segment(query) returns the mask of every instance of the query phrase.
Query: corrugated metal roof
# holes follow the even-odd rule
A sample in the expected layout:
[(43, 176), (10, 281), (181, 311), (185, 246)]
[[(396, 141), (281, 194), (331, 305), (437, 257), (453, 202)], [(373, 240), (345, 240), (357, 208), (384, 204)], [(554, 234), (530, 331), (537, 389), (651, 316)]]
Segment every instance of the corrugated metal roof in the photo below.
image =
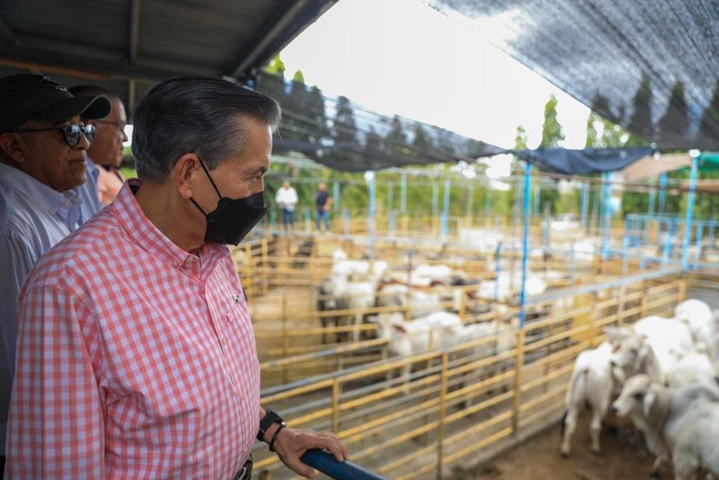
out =
[(0, 76), (29, 70), (49, 74), (69, 86), (84, 83), (96, 84), (118, 93), (132, 109), (137, 99), (154, 83), (178, 75), (228, 76), (242, 80), (249, 78), (300, 33), (333, 5), (336, 0), (47, 0), (12, 0), (0, 2)]

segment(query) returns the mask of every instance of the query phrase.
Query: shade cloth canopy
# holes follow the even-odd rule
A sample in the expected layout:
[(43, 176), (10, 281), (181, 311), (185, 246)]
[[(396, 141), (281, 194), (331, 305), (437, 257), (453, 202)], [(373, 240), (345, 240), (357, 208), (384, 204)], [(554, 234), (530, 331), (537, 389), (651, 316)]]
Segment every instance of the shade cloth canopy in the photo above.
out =
[(719, 2), (712, 0), (630, 0), (427, 0), (431, 6), (465, 25), (593, 110), (642, 138), (645, 144), (656, 143), (661, 150), (698, 148), (704, 150), (719, 150)]
[(616, 148), (575, 150), (558, 148), (541, 148), (534, 150), (524, 150), (515, 152), (518, 157), (533, 164), (543, 171), (568, 175), (584, 175), (621, 170), (645, 156), (653, 154), (655, 150), (651, 147), (640, 147), (636, 148)]

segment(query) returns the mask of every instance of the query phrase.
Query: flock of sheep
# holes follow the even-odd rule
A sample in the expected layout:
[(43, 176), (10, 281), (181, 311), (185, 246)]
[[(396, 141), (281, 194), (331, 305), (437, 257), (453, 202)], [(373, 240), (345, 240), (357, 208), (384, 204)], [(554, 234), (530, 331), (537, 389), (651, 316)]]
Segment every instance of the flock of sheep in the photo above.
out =
[[(602, 422), (610, 409), (619, 417), (628, 417), (636, 429), (642, 433), (647, 447), (656, 458), (652, 474), (657, 474), (663, 462), (672, 462), (676, 480), (692, 480), (699, 471), (719, 476), (719, 375), (717, 369), (719, 357), (719, 318), (705, 302), (691, 298), (676, 307), (674, 318), (646, 317), (630, 326), (606, 327), (607, 340), (596, 348), (583, 351), (578, 356), (568, 385), (561, 449), (561, 454), (568, 457), (579, 413), (588, 405), (592, 415), (590, 430), (592, 452), (599, 453)], [(378, 337), (388, 340), (382, 354), (408, 356), (492, 337), (491, 341), (463, 351), (465, 355), (482, 358), (510, 351), (516, 345), (516, 326), (511, 322), (466, 323), (456, 313), (460, 302), (466, 302), (467, 295), (490, 303), (494, 300), (512, 298), (520, 281), (505, 274), (490, 282), (473, 280), (449, 267), (441, 265), (422, 265), (407, 271), (391, 272), (387, 263), (382, 261), (349, 260), (340, 250), (334, 256), (332, 274), (323, 281), (318, 292), (318, 309), (322, 311), (352, 311), (350, 316), (324, 317), (323, 326), (332, 318), (339, 325), (353, 325), (352, 341), (360, 340), (359, 328), (365, 321), (375, 323)], [(530, 295), (540, 294), (548, 288), (545, 279), (531, 273), (526, 284)], [(409, 392), (411, 364), (402, 366), (401, 380), (405, 393)], [(397, 307), (397, 311), (367, 316), (366, 311), (375, 307)]]
[(570, 455), (572, 437), (580, 410), (588, 406), (592, 414), (590, 429), (592, 452), (600, 453), (599, 437), (602, 423), (610, 408), (618, 417), (628, 417), (635, 428), (642, 433), (647, 447), (656, 458), (652, 474), (658, 474), (662, 462), (672, 462), (676, 480), (694, 479), (700, 471), (719, 477), (719, 391), (717, 367), (719, 350), (719, 317), (706, 303), (694, 298), (677, 305), (673, 318), (645, 317), (631, 326), (606, 328), (607, 340), (596, 348), (581, 352), (576, 359), (567, 392), (561, 454)]
[[(471, 279), (463, 272), (446, 265), (421, 264), (404, 270), (392, 271), (386, 261), (349, 260), (343, 251), (337, 250), (334, 254), (331, 274), (323, 280), (318, 288), (317, 310), (325, 313), (320, 316), (323, 328), (330, 326), (353, 326), (352, 341), (359, 341), (361, 324), (371, 319), (368, 312), (376, 307), (408, 311), (408, 318), (417, 319), (439, 311), (458, 312), (464, 304), (464, 311), (484, 312), (493, 301), (507, 302), (518, 296), (521, 278), (517, 274), (511, 275), (503, 271), (496, 280)], [(526, 279), (527, 296), (539, 295), (548, 289), (546, 278), (531, 272)], [(341, 342), (347, 339), (341, 333), (338, 338)], [(552, 277), (553, 272), (546, 272), (541, 275)], [(330, 312), (339, 312), (335, 316)]]

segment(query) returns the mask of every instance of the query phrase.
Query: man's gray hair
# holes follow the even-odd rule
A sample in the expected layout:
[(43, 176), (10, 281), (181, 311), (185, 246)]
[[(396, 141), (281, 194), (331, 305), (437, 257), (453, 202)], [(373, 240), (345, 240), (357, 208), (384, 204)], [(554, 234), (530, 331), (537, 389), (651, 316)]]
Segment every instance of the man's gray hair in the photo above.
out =
[(247, 137), (247, 128), (241, 119), (250, 118), (269, 125), (274, 132), (281, 118), (281, 108), (275, 100), (263, 94), (221, 79), (195, 76), (189, 76), (170, 79), (155, 86), (145, 94), (138, 104), (133, 115), (132, 149), (139, 178), (161, 183), (170, 172), (179, 158), (186, 153), (196, 153), (210, 170), (216, 168), (220, 162), (242, 151)]

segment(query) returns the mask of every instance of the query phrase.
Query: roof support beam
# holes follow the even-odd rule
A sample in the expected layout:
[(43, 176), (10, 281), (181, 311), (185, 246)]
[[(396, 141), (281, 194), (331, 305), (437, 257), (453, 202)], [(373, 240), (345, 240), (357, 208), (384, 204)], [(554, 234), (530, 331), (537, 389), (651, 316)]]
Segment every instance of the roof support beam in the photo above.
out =
[(140, 6), (141, 0), (132, 0), (131, 11), (130, 36), (129, 51), (129, 56), (130, 64), (134, 65), (137, 60), (139, 40)]
[(265, 35), (263, 36), (261, 41), (246, 55), (244, 55), (240, 63), (232, 71), (230, 75), (235, 78), (242, 76), (257, 59), (257, 58), (266, 48), (274, 40), (287, 28), (288, 24), (294, 20), (298, 14), (306, 4), (306, 0), (301, 0), (293, 4), (281, 17), (277, 22), (273, 24), (273, 28)]
[(188, 65), (184, 68), (179, 68), (138, 65), (125, 65), (115, 62), (107, 62), (89, 61), (75, 58), (51, 59), (44, 56), (19, 56), (7, 57), (0, 53), (0, 65), (45, 72), (54, 73), (99, 80), (107, 79), (124, 80), (133, 79), (152, 83), (163, 81), (171, 77), (193, 75), (215, 76), (214, 72), (198, 66)]
[(226, 71), (230, 72), (228, 76), (238, 79), (245, 79), (256, 74), (255, 70), (271, 59), (268, 55), (274, 56), (280, 52), (289, 42), (295, 38), (307, 27), (320, 17), (339, 0), (298, 0), (290, 8), (280, 15), (278, 19), (269, 19), (270, 28), (260, 35), (257, 42), (249, 42), (249, 45), (256, 45), (250, 50), (242, 53), (236, 67), (229, 66)]

